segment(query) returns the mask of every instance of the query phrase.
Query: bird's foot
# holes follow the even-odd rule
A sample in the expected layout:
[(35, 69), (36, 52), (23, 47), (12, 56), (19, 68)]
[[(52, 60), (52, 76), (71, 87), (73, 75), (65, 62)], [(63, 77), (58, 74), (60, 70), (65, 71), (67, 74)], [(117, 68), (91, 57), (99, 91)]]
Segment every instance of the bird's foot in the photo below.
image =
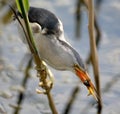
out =
[[(53, 87), (53, 83), (49, 81), (46, 82), (46, 84), (43, 84), (43, 82), (39, 82), (39, 87), (43, 88), (43, 90), (41, 90), (37, 88), (36, 91), (38, 94), (46, 94), (51, 91), (52, 87)], [(47, 84), (47, 85), (46, 85)]]
[(49, 69), (46, 68), (46, 65), (43, 61), (41, 67), (41, 68), (36, 67), (37, 73), (37, 77), (39, 77), (40, 82), (39, 83), (39, 87), (40, 87), (45, 90), (36, 89), (36, 92), (40, 94), (44, 94), (43, 93), (45, 94), (49, 92), (52, 88), (54, 83), (54, 77), (52, 73)]

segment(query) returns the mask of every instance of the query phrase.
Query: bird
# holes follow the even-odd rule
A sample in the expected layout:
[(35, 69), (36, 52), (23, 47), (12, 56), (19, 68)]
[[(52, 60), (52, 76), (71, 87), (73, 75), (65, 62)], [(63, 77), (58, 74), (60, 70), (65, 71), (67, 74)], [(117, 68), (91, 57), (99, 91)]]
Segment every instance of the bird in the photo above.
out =
[[(91, 80), (86, 68), (86, 66), (82, 59), (80, 55), (72, 46), (66, 39), (64, 33), (63, 25), (61, 21), (55, 14), (48, 10), (47, 9), (34, 7), (31, 6), (29, 9), (28, 13), (28, 17), (31, 29), (32, 29), (34, 39), (37, 50), (41, 59), (50, 66), (57, 70), (64, 71), (70, 71), (77, 75), (82, 82), (87, 88), (89, 93), (87, 94), (92, 95), (98, 102), (99, 97), (98, 96), (97, 91), (94, 85)], [(17, 15), (23, 25), (24, 26), (25, 26), (24, 19), (22, 15), (19, 11), (17, 11)], [(26, 38), (22, 38), (23, 42), (26, 42), (25, 39)], [(22, 31), (23, 33), (22, 27), (20, 31)], [(22, 36), (24, 37), (26, 36)], [(20, 29), (20, 26), (19, 27)]]

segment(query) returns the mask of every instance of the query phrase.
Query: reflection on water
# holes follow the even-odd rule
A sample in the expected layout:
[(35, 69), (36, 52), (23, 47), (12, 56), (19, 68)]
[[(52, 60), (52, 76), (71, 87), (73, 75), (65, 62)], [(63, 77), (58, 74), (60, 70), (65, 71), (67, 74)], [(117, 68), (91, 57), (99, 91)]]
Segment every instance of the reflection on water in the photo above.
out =
[[(103, 91), (102, 93), (103, 103), (103, 114), (109, 113), (120, 114), (120, 102), (118, 102), (120, 99), (120, 90), (119, 92), (120, 84), (120, 70), (119, 72), (120, 64), (120, 37), (119, 39), (120, 34), (119, 30), (120, 30), (119, 22), (120, 14), (120, 9), (118, 6), (120, 0), (103, 0), (101, 7), (99, 12), (98, 19), (99, 24), (102, 31), (102, 40), (100, 45), (99, 54), (100, 73), (101, 77), (101, 87)], [(10, 114), (12, 114), (13, 110), (16, 105), (18, 92), (23, 88), (20, 86), (24, 77), (24, 72), (25, 66), (22, 71), (18, 68), (27, 50), (24, 44), (20, 41), (15, 23), (13, 22), (10, 24), (5, 26), (1, 25), (0, 30), (0, 113), (5, 114), (7, 111)], [(73, 0), (70, 2), (67, 0), (64, 3), (64, 0), (54, 0), (54, 2), (47, 0), (46, 1), (42, 0), (38, 2), (38, 0), (34, 0), (34, 2), (31, 0), (31, 5), (41, 7), (46, 7), (55, 13), (62, 20), (67, 38), (71, 44), (75, 47), (85, 60), (89, 51), (89, 44), (87, 26), (87, 17), (85, 11), (83, 14), (82, 28), (81, 35), (81, 39), (76, 41), (74, 37), (74, 14), (75, 1)], [(50, 113), (49, 106), (48, 106), (46, 97), (43, 95), (36, 95), (35, 89), (38, 85), (38, 80), (33, 69), (31, 69), (30, 72), (31, 76), (27, 83), (27, 87), (25, 93), (25, 98), (21, 108), (20, 114), (34, 114), (32, 113), (39, 114)], [(55, 83), (54, 87), (52, 91), (57, 108), (60, 113), (62, 112), (64, 108), (70, 94), (72, 90), (75, 86), (78, 81), (72, 73), (68, 72), (63, 72), (52, 70), (55, 76)], [(94, 105), (89, 111), (88, 104), (90, 100), (91, 102), (92, 97), (86, 97), (87, 92), (81, 84), (81, 90), (78, 94), (77, 100), (75, 102), (71, 114), (76, 114), (81, 112), (85, 113), (89, 113), (93, 114), (96, 110)], [(92, 77), (92, 71), (90, 67), (90, 72)]]

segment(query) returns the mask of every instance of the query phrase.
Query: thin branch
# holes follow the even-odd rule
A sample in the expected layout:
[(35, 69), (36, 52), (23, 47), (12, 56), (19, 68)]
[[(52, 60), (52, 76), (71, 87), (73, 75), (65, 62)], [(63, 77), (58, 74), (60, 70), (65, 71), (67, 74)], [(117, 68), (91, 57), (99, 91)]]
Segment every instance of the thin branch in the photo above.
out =
[(87, 0), (88, 6), (88, 10), (89, 24), (88, 26), (90, 39), (90, 48), (92, 61), (94, 74), (95, 81), (98, 95), (99, 95), (99, 99), (100, 98), (98, 102), (98, 114), (101, 114), (102, 108), (101, 94), (100, 87), (100, 81), (99, 77), (100, 79), (99, 73), (98, 58), (96, 47), (95, 41), (94, 26), (94, 11), (93, 0)]
[[(24, 73), (25, 74), (24, 78), (22, 82), (22, 88), (23, 86), (25, 90), (27, 85), (27, 84), (29, 77), (29, 71), (31, 67), (32, 61), (32, 57), (31, 57), (28, 62)], [(21, 108), (20, 107), (24, 99), (25, 94), (23, 93), (26, 91), (22, 92), (19, 92), (18, 98), (17, 101), (18, 99), (17, 104), (18, 106), (15, 110), (13, 114), (19, 114), (19, 112)]]
[(25, 35), (26, 38), (27, 36), (27, 32), (26, 34), (25, 29), (17, 15), (15, 10), (14, 9), (10, 4), (9, 6), (12, 11), (14, 15), (14, 18), (17, 19), (18, 22), (22, 28), (23, 31)]
[(76, 38), (80, 38), (81, 33), (81, 29), (82, 19), (81, 9), (82, 1), (81, 0), (77, 0), (75, 12), (75, 34)]
[(71, 95), (66, 106), (64, 111), (63, 114), (69, 114), (71, 110), (71, 108), (76, 98), (78, 93), (80, 90), (79, 86), (77, 85), (73, 90)]
[[(94, 11), (94, 23), (96, 35), (96, 39), (95, 37), (96, 41), (96, 48), (99, 49), (100, 39), (101, 41), (101, 35), (100, 28), (98, 24), (96, 16)], [(91, 58), (91, 53), (89, 53), (88, 58), (86, 60), (86, 64), (89, 65), (92, 59)]]

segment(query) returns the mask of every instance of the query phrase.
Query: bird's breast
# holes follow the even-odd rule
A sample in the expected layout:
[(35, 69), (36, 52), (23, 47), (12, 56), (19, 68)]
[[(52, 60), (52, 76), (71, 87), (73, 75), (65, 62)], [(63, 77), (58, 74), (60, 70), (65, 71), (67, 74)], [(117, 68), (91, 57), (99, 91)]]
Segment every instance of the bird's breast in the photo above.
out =
[(56, 39), (54, 35), (52, 36), (47, 36), (47, 37), (43, 35), (39, 34), (41, 35), (37, 35), (35, 38), (36, 45), (40, 56), (42, 60), (43, 60), (48, 64), (54, 68), (60, 70), (71, 70), (72, 67), (74, 63), (74, 58), (72, 54), (71, 50), (64, 45), (61, 44), (58, 39)]

